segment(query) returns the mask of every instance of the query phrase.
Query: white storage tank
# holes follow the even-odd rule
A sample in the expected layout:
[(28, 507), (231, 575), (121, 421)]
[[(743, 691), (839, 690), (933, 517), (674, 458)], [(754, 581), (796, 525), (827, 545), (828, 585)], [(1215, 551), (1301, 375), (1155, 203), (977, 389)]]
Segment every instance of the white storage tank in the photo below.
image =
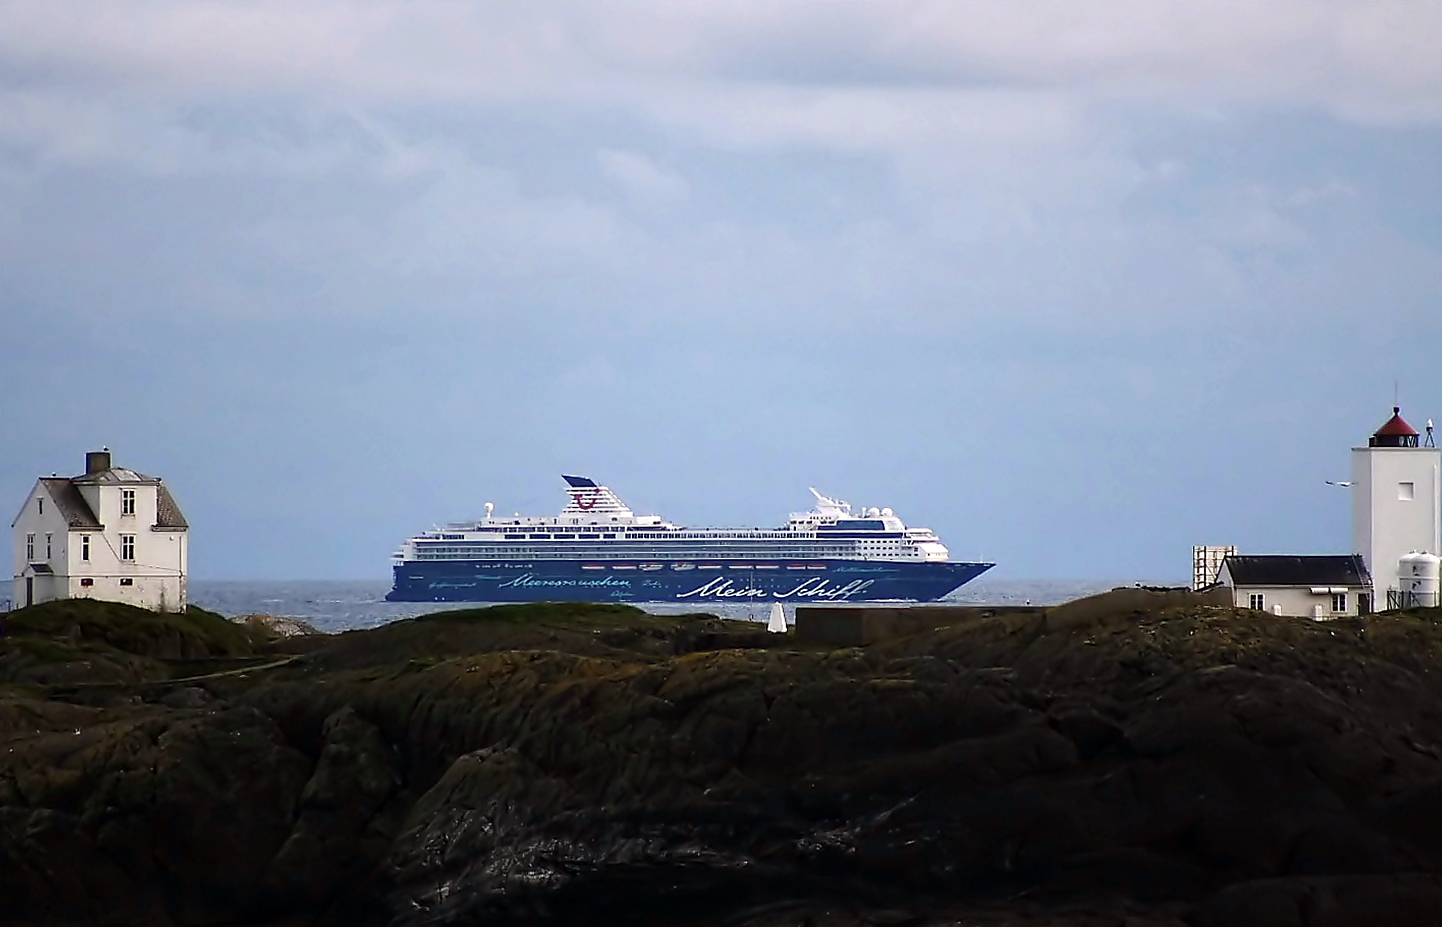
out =
[(1421, 551), (1412, 551), (1399, 559), (1399, 590), (1402, 594), (1404, 607), (1435, 607), (1439, 605), (1439, 592), (1442, 588), (1442, 557)]

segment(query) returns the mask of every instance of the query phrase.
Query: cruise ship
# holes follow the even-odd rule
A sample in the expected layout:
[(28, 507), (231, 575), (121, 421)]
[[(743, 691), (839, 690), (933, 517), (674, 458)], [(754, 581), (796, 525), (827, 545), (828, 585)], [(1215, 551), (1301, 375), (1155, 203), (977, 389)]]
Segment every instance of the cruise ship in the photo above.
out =
[(563, 476), (569, 501), (558, 516), (496, 518), (489, 502), (483, 519), (444, 526), (409, 538), (393, 556), (394, 582), (389, 601), (469, 601), (493, 603), (542, 601), (703, 602), (817, 602), (936, 601), (990, 568), (994, 563), (950, 561), (947, 548), (930, 528), (908, 528), (890, 508), (866, 508), (853, 512), (850, 505), (812, 490), (816, 505), (774, 529), (684, 527), (651, 515), (636, 515), (613, 491), (586, 477)]

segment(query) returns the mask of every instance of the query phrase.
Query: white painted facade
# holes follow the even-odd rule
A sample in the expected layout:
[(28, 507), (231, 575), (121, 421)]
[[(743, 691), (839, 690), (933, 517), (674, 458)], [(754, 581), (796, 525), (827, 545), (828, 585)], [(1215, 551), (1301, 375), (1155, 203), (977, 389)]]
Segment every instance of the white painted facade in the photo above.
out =
[(73, 478), (43, 478), (37, 481), (12, 525), (14, 545), (14, 585), (11, 598), (15, 608), (62, 598), (90, 598), (121, 602), (158, 611), (183, 611), (187, 603), (188, 529), (177, 505), (160, 479), (109, 466), (109, 452), (87, 454), (87, 473)]
[(1321, 620), (1359, 616), (1359, 596), (1369, 592), (1367, 586), (1307, 587), (1265, 585), (1235, 585), (1229, 576), (1224, 575), (1220, 581), (1231, 591), (1234, 606), (1240, 608), (1254, 608), (1274, 615), (1311, 618)]
[(1362, 555), (1373, 579), (1374, 599), (1379, 610), (1387, 608), (1388, 592), (1399, 589), (1399, 564), (1402, 557), (1415, 551), (1442, 555), (1442, 455), (1436, 447), (1361, 447), (1353, 449), (1353, 551)]

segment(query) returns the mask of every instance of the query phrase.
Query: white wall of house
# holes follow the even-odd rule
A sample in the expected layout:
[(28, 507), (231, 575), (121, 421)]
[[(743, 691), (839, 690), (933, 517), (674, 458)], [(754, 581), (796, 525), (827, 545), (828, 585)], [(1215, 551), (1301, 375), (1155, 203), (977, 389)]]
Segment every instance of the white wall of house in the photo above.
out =
[[(36, 603), (62, 598), (89, 598), (121, 602), (160, 611), (183, 611), (188, 601), (188, 533), (183, 529), (156, 529), (159, 489), (157, 483), (83, 484), (79, 487), (104, 529), (71, 529), (41, 482), (37, 482), (14, 524), (14, 583), (11, 598), (16, 608), (27, 604), (27, 595)], [(54, 576), (40, 574), (31, 565), (34, 561), (48, 564)], [(125, 512), (125, 491), (134, 492), (134, 513)], [(45, 535), (50, 535), (49, 557), (45, 557)], [(31, 534), (36, 537), (33, 552), (27, 548)]]
[[(26, 605), (27, 593), (37, 602), (62, 597), (64, 585), (54, 574), (63, 573), (68, 551), (68, 525), (41, 482), (37, 481), (14, 522), (13, 567), (14, 586), (10, 599), (16, 607)], [(44, 564), (50, 568), (51, 574), (33, 570), (31, 563)]]
[(1369, 591), (1364, 587), (1351, 587), (1339, 595), (1345, 596), (1344, 609), (1336, 610), (1334, 597), (1338, 593), (1326, 592), (1314, 592), (1308, 587), (1280, 586), (1231, 586), (1234, 605), (1240, 608), (1254, 608), (1252, 596), (1262, 595), (1262, 610), (1272, 614), (1279, 605), (1282, 616), (1330, 619), (1358, 615), (1358, 595)]
[(1376, 606), (1379, 610), (1387, 608), (1387, 592), (1398, 588), (1398, 571), (1400, 558), (1413, 550), (1442, 555), (1442, 456), (1438, 449), (1421, 447), (1366, 447), (1353, 449), (1353, 519), (1354, 551), (1363, 556), (1373, 581)]

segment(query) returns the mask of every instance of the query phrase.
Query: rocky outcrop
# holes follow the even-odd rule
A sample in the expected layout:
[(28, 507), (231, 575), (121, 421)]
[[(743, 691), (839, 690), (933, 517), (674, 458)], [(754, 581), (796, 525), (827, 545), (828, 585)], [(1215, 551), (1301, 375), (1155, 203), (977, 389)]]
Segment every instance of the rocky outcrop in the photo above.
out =
[(294, 639), (295, 662), (261, 671), (99, 690), (11, 688), (0, 705), (0, 920), (31, 923), (257, 923), (295, 919), (341, 924), (550, 923), (836, 924), (889, 923), (1303, 925), (1432, 924), (1442, 899), (1442, 627), (1427, 613), (1320, 624), (1210, 606), (1088, 615), (1051, 623), (1044, 614), (1003, 614), (862, 648), (820, 649), (712, 618), (659, 618), (616, 607), (545, 606), (453, 613), (333, 637)]
[(279, 638), (314, 635), (323, 633), (313, 625), (303, 619), (265, 614), (249, 614), (236, 617), (234, 621), (264, 638)]

